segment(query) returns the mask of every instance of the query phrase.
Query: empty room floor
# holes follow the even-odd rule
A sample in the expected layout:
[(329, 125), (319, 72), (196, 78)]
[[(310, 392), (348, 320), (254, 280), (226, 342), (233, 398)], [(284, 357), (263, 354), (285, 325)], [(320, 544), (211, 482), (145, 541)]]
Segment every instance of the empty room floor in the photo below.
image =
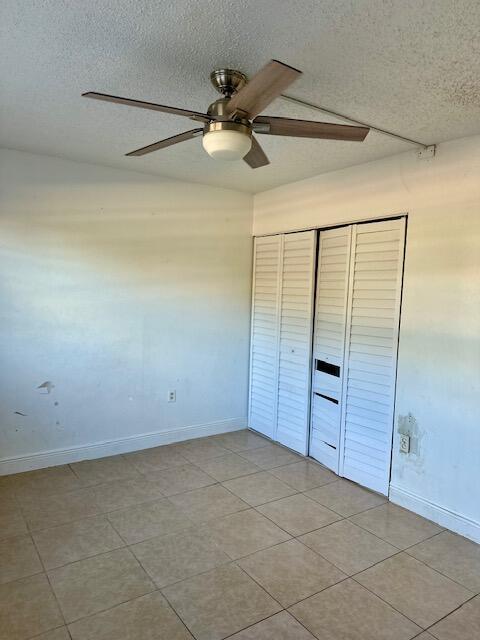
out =
[(247, 430), (132, 453), (0, 478), (0, 640), (188, 640), (216, 640), (227, 638), (238, 640), (408, 640), (472, 640), (480, 636), (480, 546), (387, 502), (385, 498), (341, 479), (328, 470)]

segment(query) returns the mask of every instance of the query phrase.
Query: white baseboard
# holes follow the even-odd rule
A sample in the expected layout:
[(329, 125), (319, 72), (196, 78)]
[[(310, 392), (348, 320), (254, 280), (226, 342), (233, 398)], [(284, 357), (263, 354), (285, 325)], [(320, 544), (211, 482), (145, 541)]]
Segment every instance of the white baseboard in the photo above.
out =
[(247, 428), (247, 417), (239, 417), (208, 423), (177, 428), (164, 431), (146, 433), (113, 440), (99, 442), (63, 449), (57, 449), (10, 458), (0, 460), (0, 476), (37, 469), (66, 464), (83, 460), (100, 458), (154, 447), (200, 437), (219, 434)]
[(422, 497), (396, 486), (390, 485), (390, 490), (389, 497), (390, 501), (408, 509), (436, 523), (476, 542), (480, 544), (480, 523), (472, 520), (429, 501)]

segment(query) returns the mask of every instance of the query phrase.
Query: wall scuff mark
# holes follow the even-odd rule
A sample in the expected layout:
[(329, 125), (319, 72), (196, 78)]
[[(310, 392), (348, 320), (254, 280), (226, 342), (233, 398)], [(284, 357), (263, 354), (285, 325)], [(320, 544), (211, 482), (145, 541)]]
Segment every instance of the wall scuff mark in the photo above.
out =
[(39, 389), (46, 389), (48, 395), (51, 391), (55, 386), (51, 381), (45, 381), (36, 388)]

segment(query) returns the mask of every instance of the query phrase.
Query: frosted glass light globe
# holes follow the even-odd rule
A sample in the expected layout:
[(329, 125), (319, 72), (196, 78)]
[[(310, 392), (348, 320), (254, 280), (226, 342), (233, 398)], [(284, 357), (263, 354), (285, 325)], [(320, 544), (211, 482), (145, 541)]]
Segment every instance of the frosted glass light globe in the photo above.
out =
[(228, 129), (224, 130), (210, 131), (204, 134), (202, 142), (204, 149), (212, 158), (222, 160), (238, 160), (242, 158), (249, 152), (252, 143), (249, 135), (240, 131)]

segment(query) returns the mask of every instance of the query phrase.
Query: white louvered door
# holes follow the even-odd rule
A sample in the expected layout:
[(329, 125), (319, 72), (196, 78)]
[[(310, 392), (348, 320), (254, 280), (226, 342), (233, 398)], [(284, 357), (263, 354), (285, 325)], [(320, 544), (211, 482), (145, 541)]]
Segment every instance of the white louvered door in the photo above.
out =
[(312, 318), (316, 241), (316, 231), (309, 231), (282, 235), (256, 238), (254, 249), (254, 271), (251, 340), (249, 417), (249, 426), (263, 434), (303, 454), (307, 454), (310, 404)]
[(310, 440), (310, 455), (337, 473), (339, 469), (342, 381), (344, 360), (347, 298), (348, 290), (352, 227), (348, 226), (320, 232), (318, 258), (313, 351), (312, 410)]
[[(255, 242), (251, 346), (249, 427), (303, 454), (308, 453), (340, 475), (387, 495), (389, 485), (398, 339), (405, 231), (405, 218), (378, 222), (357, 224), (320, 232), (315, 317), (313, 321), (313, 297), (317, 232), (311, 231), (257, 238)], [(312, 350), (312, 324), (314, 324), (313, 355)]]
[(279, 295), (280, 291), (280, 275), (283, 241), (280, 235), (256, 238), (254, 246), (254, 272), (252, 301), (250, 372), (249, 426), (270, 438), (274, 438), (276, 426), (278, 386)]
[(353, 229), (346, 336), (346, 351), (342, 403), (342, 427), (340, 461), (340, 474), (362, 485), (384, 494), (388, 494), (390, 471), (397, 353), (405, 231), (405, 218), (395, 220), (355, 225)]
[(310, 416), (310, 397), (313, 308), (316, 235), (315, 231), (302, 232), (283, 235), (283, 257), (280, 277), (279, 332), (278, 401), (276, 432), (275, 440), (306, 456), (308, 449), (308, 436)]

